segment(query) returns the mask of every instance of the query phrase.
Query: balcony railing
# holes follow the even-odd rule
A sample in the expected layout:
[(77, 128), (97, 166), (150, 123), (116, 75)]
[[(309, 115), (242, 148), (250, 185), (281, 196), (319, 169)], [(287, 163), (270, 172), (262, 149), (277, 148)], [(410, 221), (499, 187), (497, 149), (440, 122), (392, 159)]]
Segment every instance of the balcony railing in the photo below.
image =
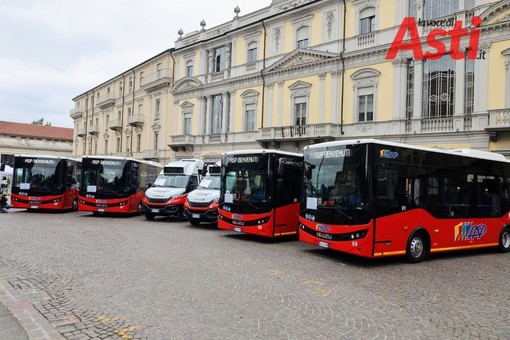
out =
[(128, 124), (134, 126), (143, 126), (144, 122), (144, 115), (142, 114), (135, 114), (128, 117)]
[(195, 142), (195, 136), (189, 135), (179, 135), (175, 136), (170, 136), (170, 141), (168, 145), (174, 151), (185, 150), (190, 151), (188, 150), (193, 150)]
[(147, 159), (148, 160), (153, 159), (157, 159), (158, 157), (158, 150), (154, 149), (145, 149), (147, 150), (143, 150), (142, 155), (143, 159)]
[(81, 108), (77, 107), (75, 108), (70, 110), (70, 117), (73, 119), (77, 119), (82, 117), (84, 112), (85, 111)]
[(99, 129), (97, 125), (93, 125), (95, 126), (89, 126), (88, 129), (88, 133), (93, 135), (97, 135), (99, 133)]
[(509, 128), (510, 130), (510, 108), (505, 108), (501, 109), (489, 110), (489, 128)]
[(337, 127), (333, 124), (317, 124), (296, 126), (274, 127), (260, 129), (260, 134), (259, 141), (274, 140), (278, 141), (295, 140), (315, 139), (322, 140), (332, 140), (337, 134)]
[(369, 33), (367, 33), (359, 36), (357, 37), (358, 41), (358, 47), (366, 47), (371, 46), (375, 44), (375, 40), (376, 34), (373, 32)]
[(108, 93), (108, 94), (101, 96), (96, 100), (96, 105), (100, 107), (100, 108), (104, 108), (110, 106), (110, 105), (114, 105), (115, 101), (115, 95), (112, 93)]
[(86, 129), (82, 127), (83, 128), (77, 128), (76, 130), (76, 134), (78, 137), (82, 137), (86, 136)]
[(421, 124), (421, 128), (422, 132), (445, 132), (454, 131), (454, 122), (453, 117), (439, 117), (437, 118), (423, 118)]
[(148, 91), (151, 91), (151, 89), (156, 88), (160, 86), (168, 85), (172, 83), (172, 74), (169, 68), (165, 69), (159, 70), (154, 73), (147, 76), (142, 80), (141, 85), (142, 88)]
[(111, 130), (117, 130), (117, 131), (122, 129), (122, 120), (118, 119), (114, 119), (116, 120), (110, 120), (108, 125)]

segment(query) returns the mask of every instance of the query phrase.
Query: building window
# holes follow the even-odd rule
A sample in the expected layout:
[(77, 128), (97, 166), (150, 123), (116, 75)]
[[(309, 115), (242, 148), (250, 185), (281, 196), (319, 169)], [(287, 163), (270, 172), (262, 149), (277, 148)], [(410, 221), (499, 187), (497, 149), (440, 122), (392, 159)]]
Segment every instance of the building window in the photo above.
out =
[(118, 110), (118, 116), (119, 124), (122, 124), (121, 118), (122, 120), (122, 115), (121, 110)]
[(128, 116), (131, 116), (132, 114), (132, 110), (130, 106), (128, 109)]
[(104, 153), (107, 154), (109, 153), (108, 146), (108, 139), (105, 139), (104, 149)]
[(423, 74), (423, 117), (427, 118), (450, 117), (454, 114), (454, 105), (456, 61), (447, 54), (439, 59), (433, 60), (428, 59), (424, 61)]
[(108, 129), (109, 127), (109, 125), (110, 117), (108, 113), (105, 118), (105, 128)]
[(307, 48), (309, 45), (309, 28), (306, 26), (302, 26), (304, 27), (299, 28), (296, 33), (297, 37), (296, 46), (298, 48)]
[(223, 103), (222, 96), (220, 95), (215, 95), (214, 97), (213, 95), (212, 105), (213, 103), (211, 119), (212, 117), (212, 128), (211, 133), (213, 134), (217, 134), (221, 133), (222, 125), (222, 119)]
[(117, 151), (115, 152), (120, 153), (121, 149), (121, 138), (119, 137), (117, 137)]
[(123, 83), (121, 80), (119, 83), (119, 94), (122, 95), (123, 93)]
[(192, 113), (188, 111), (184, 113), (184, 115), (183, 120), (184, 118), (183, 125), (184, 131), (183, 131), (185, 135), (191, 135), (191, 131), (192, 125), (191, 127), (192, 119)]
[(247, 62), (250, 63), (257, 61), (258, 57), (258, 51), (257, 44), (256, 42), (252, 42), (248, 45), (247, 58)]
[(245, 107), (245, 131), (255, 131), (256, 129), (256, 105), (254, 104), (246, 104)]
[(372, 92), (374, 88), (362, 88), (358, 90), (358, 108), (357, 106), (358, 114), (358, 121), (361, 122), (369, 121), (373, 121), (374, 115), (373, 116), (374, 110), (373, 111), (374, 101), (374, 96)]
[(375, 31), (375, 8), (371, 7), (370, 7), (363, 10), (360, 15), (360, 34), (365, 34), (370, 33)]
[(458, 10), (458, 0), (424, 0), (423, 12), (424, 10), (423, 17), (425, 19), (433, 19), (455, 14)]
[(110, 94), (111, 91), (109, 86), (107, 89), (107, 94)]
[(154, 150), (158, 150), (158, 144), (159, 134), (160, 133), (156, 132), (154, 134)]
[(192, 61), (188, 61), (186, 64), (186, 76), (188, 77), (192, 77), (193, 75), (193, 63)]
[(127, 153), (130, 153), (131, 138), (130, 136), (126, 136), (126, 149)]
[(157, 99), (155, 103), (155, 118), (153, 119), (158, 120), (159, 120), (160, 114), (160, 99)]
[(472, 114), (474, 110), (474, 86), (475, 82), (474, 63), (475, 60), (471, 59), (465, 59), (465, 73), (464, 106), (464, 114), (468, 115)]
[(225, 46), (223, 46), (218, 48), (214, 49), (214, 72), (219, 72), (224, 70), (225, 68)]
[(139, 75), (139, 87), (141, 88), (143, 86), (144, 72), (140, 72)]
[(138, 112), (137, 112), (140, 116), (142, 113), (142, 108), (143, 110), (142, 104), (139, 104), (138, 107)]
[(129, 91), (132, 92), (133, 88), (133, 79), (131, 76), (129, 79)]
[(304, 97), (299, 97), (295, 98), (294, 103), (294, 125), (299, 126), (306, 125), (307, 117), (307, 97), (302, 96)]
[(414, 110), (414, 63), (413, 59), (408, 59), (407, 61), (406, 94), (406, 118), (410, 120), (413, 116)]
[(141, 150), (141, 134), (137, 134), (136, 145), (136, 152), (140, 152)]
[(158, 63), (156, 67), (156, 73), (158, 80), (161, 76), (161, 71), (162, 67), (161, 63)]

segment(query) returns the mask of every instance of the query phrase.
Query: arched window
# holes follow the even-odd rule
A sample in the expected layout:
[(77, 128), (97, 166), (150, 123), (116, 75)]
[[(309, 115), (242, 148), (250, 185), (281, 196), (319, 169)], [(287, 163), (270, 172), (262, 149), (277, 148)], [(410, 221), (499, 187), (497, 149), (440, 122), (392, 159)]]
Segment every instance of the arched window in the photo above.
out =
[(365, 34), (370, 33), (375, 31), (375, 8), (373, 7), (368, 7), (361, 11), (360, 16), (360, 34)]
[(299, 48), (307, 48), (309, 45), (309, 29), (307, 26), (303, 26), (296, 31), (297, 38), (296, 41), (296, 47)]

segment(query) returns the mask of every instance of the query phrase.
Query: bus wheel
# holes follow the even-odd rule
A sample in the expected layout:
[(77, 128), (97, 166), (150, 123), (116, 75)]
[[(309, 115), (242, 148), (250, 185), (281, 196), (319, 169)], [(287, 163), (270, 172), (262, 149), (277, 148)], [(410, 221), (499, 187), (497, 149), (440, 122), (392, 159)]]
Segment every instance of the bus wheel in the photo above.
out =
[(200, 224), (200, 220), (198, 219), (191, 219), (189, 220), (190, 224), (194, 225), (198, 225)]
[(145, 218), (148, 220), (153, 220), (155, 219), (155, 215), (151, 213), (145, 213)]
[(73, 199), (72, 207), (72, 211), (77, 211), (78, 209), (78, 201), (76, 198), (74, 201)]
[(428, 244), (425, 233), (419, 231), (412, 234), (408, 241), (406, 251), (406, 257), (408, 262), (412, 263), (416, 263), (420, 262), (424, 259), (427, 254), (428, 250)]
[(510, 227), (506, 227), (501, 231), (499, 241), (499, 251), (505, 253), (510, 251)]

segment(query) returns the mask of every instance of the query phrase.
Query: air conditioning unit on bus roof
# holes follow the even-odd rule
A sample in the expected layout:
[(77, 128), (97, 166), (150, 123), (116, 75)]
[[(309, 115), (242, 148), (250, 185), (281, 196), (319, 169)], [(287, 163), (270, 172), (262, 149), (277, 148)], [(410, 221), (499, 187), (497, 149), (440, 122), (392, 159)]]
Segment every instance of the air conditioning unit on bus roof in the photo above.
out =
[(501, 161), (505, 161), (507, 160), (505, 156), (501, 154), (493, 152), (479, 150), (471, 149), (454, 149), (450, 151), (452, 151), (458, 153), (460, 153), (465, 156), (470, 156), (470, 157), (487, 159)]

